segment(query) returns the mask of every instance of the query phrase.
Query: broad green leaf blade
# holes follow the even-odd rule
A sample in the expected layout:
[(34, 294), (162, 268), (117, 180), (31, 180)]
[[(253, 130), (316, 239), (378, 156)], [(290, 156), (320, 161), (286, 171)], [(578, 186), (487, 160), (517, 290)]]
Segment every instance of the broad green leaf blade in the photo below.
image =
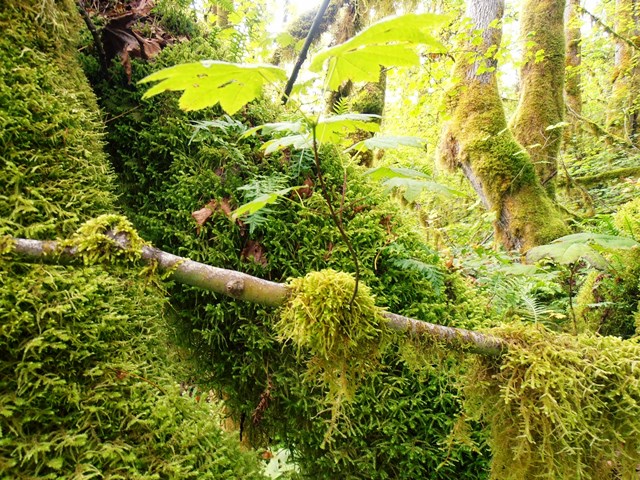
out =
[(303, 130), (303, 124), (299, 121), (294, 122), (279, 122), (262, 124), (247, 130), (242, 136), (241, 138), (245, 138), (249, 136), (254, 135), (260, 131), (265, 134), (269, 134), (275, 132), (283, 132), (298, 133)]
[(335, 90), (344, 80), (363, 81), (377, 81), (380, 67), (406, 66), (419, 65), (420, 59), (415, 50), (418, 45), (428, 45), (433, 51), (442, 52), (446, 50), (443, 44), (434, 38), (431, 32), (449, 21), (449, 17), (435, 14), (409, 14), (401, 16), (388, 18), (378, 22), (346, 42), (319, 53), (311, 60), (310, 71), (321, 72), (325, 62), (329, 61), (328, 70), (328, 87)]
[(288, 147), (293, 147), (294, 149), (311, 148), (312, 144), (312, 140), (308, 134), (300, 134), (273, 139), (264, 143), (261, 148), (265, 150), (265, 154), (270, 154)]
[(166, 91), (183, 91), (179, 104), (183, 110), (196, 110), (211, 106), (219, 103), (227, 114), (232, 115), (245, 105), (260, 95), (264, 86), (268, 84), (286, 81), (287, 77), (285, 70), (269, 65), (251, 65), (237, 64), (218, 61), (202, 61), (179, 65), (158, 71), (142, 79), (139, 83), (145, 83), (155, 81), (161, 81), (152, 87), (144, 94), (143, 98), (148, 98)]
[(589, 232), (569, 235), (560, 238), (547, 245), (543, 245), (530, 249), (527, 253), (527, 261), (534, 262), (544, 258), (550, 258), (560, 264), (571, 264), (583, 259), (587, 261), (596, 268), (606, 268), (608, 264), (602, 255), (592, 247), (596, 246), (602, 249), (607, 249), (611, 250), (620, 249), (627, 249), (640, 246), (638, 242), (629, 238), (610, 235), (587, 233)]
[(378, 181), (386, 179), (401, 178), (429, 178), (427, 175), (419, 171), (407, 168), (397, 167), (389, 167), (383, 166), (368, 170), (365, 174), (375, 181)]
[(359, 130), (374, 132), (379, 131), (380, 126), (376, 121), (381, 116), (368, 114), (345, 114), (323, 118), (315, 126), (316, 139), (318, 143), (338, 143), (349, 133)]
[(424, 149), (425, 141), (417, 137), (407, 136), (375, 136), (373, 137), (359, 142), (350, 147), (347, 151), (355, 150), (361, 152), (376, 149), (374, 148), (387, 149), (393, 149), (402, 146)]
[(403, 196), (408, 202), (413, 202), (417, 200), (422, 192), (426, 190), (437, 194), (449, 197), (457, 196), (458, 197), (465, 195), (461, 192), (457, 191), (446, 186), (433, 181), (408, 178), (395, 177), (384, 181), (382, 185), (389, 191), (395, 188), (400, 188), (404, 189)]
[(262, 195), (247, 203), (241, 206), (232, 212), (232, 217), (235, 221), (239, 217), (245, 215), (252, 215), (268, 205), (276, 202), (281, 197), (294, 190), (305, 187), (303, 186), (294, 186), (274, 192)]

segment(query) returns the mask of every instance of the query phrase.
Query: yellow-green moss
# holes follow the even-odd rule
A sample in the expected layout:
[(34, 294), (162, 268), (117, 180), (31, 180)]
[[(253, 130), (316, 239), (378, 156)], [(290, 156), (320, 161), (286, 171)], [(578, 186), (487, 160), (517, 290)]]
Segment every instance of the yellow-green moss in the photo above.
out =
[(355, 300), (351, 302), (355, 286), (355, 278), (350, 274), (329, 269), (317, 272), (312, 272), (301, 278), (290, 281), (291, 294), (287, 303), (280, 312), (280, 319), (274, 324), (281, 340), (294, 342), (300, 353), (309, 352), (307, 380), (327, 388), (326, 398), (332, 410), (332, 418), (327, 438), (335, 425), (338, 417), (342, 412), (341, 405), (353, 399), (357, 385), (364, 375), (378, 368), (381, 354), (387, 337), (382, 316), (368, 287), (360, 282)]
[[(490, 444), (493, 452), (492, 478), (501, 480), (537, 478), (578, 480), (616, 478), (635, 478), (636, 467), (640, 461), (640, 368), (640, 345), (637, 341), (590, 335), (575, 336), (553, 333), (539, 327), (514, 325), (493, 331), (510, 342), (509, 350), (500, 360), (478, 358), (472, 372), (467, 379), (466, 404), (469, 413), (487, 423), (491, 430)], [(611, 476), (614, 470), (620, 477)]]
[(474, 80), (452, 92), (452, 99), (449, 107), (453, 113), (441, 147), (441, 159), (450, 168), (461, 166), (488, 207), (495, 212), (498, 237), (506, 247), (525, 250), (539, 244), (544, 244), (569, 232), (565, 223), (540, 184), (528, 154), (516, 141), (508, 129), (502, 104), (497, 92), (497, 87), (494, 79), (486, 84)]
[(560, 123), (564, 116), (565, 36), (563, 26), (564, 3), (556, 0), (527, 0), (521, 7), (521, 30), (527, 42), (525, 57), (526, 62), (522, 70), (522, 84), (519, 103), (513, 122), (513, 130), (516, 140), (527, 149), (539, 177), (551, 197), (555, 196), (555, 177), (557, 170), (557, 160), (562, 138), (562, 128), (546, 129)]
[(619, 231), (624, 235), (628, 235), (639, 241), (640, 239), (640, 198), (637, 198), (621, 206), (614, 217), (614, 224)]
[[(95, 264), (101, 262), (111, 263), (115, 260), (121, 259), (128, 260), (136, 260), (140, 258), (142, 248), (146, 243), (138, 234), (129, 220), (118, 214), (106, 214), (87, 221), (78, 228), (71, 238), (61, 243), (61, 247), (74, 247), (82, 257), (85, 265)], [(119, 244), (114, 238), (122, 234), (124, 245)]]

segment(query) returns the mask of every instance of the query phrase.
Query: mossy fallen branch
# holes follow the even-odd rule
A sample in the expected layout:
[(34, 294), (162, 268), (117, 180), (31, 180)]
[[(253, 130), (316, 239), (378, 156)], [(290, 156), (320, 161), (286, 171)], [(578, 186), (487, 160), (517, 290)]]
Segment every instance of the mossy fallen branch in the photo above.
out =
[[(140, 260), (154, 267), (160, 272), (166, 272), (171, 280), (229, 296), (237, 299), (274, 307), (283, 305), (290, 295), (291, 286), (262, 279), (237, 271), (219, 268), (184, 258), (147, 245), (142, 242), (126, 228), (122, 227), (111, 230), (104, 230), (105, 223), (98, 223), (103, 230), (97, 231), (95, 225), (90, 229), (94, 238), (90, 241), (85, 236), (77, 235), (70, 240), (62, 241), (46, 241), (7, 237), (0, 239), (0, 253), (16, 255), (29, 262), (37, 261), (62, 264), (92, 261), (109, 263), (116, 257), (112, 254), (104, 253), (100, 254), (88, 245), (101, 245), (104, 250), (112, 249), (130, 252), (127, 258)], [(474, 353), (492, 356), (500, 355), (507, 347), (506, 343), (500, 339), (487, 334), (456, 328), (437, 325), (380, 310), (380, 315), (386, 319), (389, 328), (415, 337), (429, 337), (439, 339), (446, 345)], [(113, 223), (114, 219), (123, 217), (103, 216)]]
[[(603, 172), (598, 174), (571, 178), (571, 181), (584, 186), (590, 186), (599, 184), (608, 181), (628, 177), (640, 176), (640, 166), (631, 167), (621, 168)], [(569, 183), (565, 179), (564, 184)]]

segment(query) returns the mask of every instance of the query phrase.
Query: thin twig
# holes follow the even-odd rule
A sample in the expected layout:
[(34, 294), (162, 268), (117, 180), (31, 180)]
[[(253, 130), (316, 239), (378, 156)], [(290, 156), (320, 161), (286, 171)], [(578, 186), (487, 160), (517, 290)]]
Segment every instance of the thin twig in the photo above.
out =
[(325, 12), (331, 0), (324, 0), (317, 13), (313, 23), (309, 31), (302, 49), (299, 55), (291, 75), (287, 83), (281, 99), (283, 106), (287, 103), (295, 82), (297, 78), (302, 65), (306, 59), (308, 51), (313, 40), (318, 31)]
[(101, 74), (104, 78), (108, 72), (108, 62), (102, 41), (100, 35), (92, 21), (90, 16), (86, 10), (83, 1), (79, 0), (76, 4), (83, 19), (93, 38), (96, 49), (98, 54), (101, 71)]
[(318, 144), (316, 136), (316, 125), (312, 125), (313, 144), (314, 158), (316, 170), (316, 174), (320, 183), (322, 191), (322, 195), (328, 206), (330, 214), (342, 237), (353, 259), (355, 272), (355, 285), (353, 294), (349, 303), (349, 308), (352, 308), (358, 291), (360, 274), (359, 262), (355, 251), (348, 236), (345, 231), (341, 220), (337, 215), (333, 207), (321, 168), (318, 150)]

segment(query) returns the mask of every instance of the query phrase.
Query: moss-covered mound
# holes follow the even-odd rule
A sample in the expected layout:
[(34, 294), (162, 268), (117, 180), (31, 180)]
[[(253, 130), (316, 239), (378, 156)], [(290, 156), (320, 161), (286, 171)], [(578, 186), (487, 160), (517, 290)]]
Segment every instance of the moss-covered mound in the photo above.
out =
[[(144, 238), (165, 250), (216, 266), (230, 268), (278, 282), (326, 269), (353, 273), (353, 261), (317, 188), (311, 152), (290, 151), (267, 156), (257, 147), (268, 138), (240, 138), (245, 127), (272, 120), (278, 108), (262, 101), (249, 106), (234, 119), (222, 117), (215, 108), (190, 116), (178, 110), (176, 95), (168, 94), (141, 102), (142, 90), (126, 87), (117, 78), (113, 83), (96, 85), (109, 119), (107, 135), (116, 170), (123, 183), (128, 212)], [(170, 290), (178, 329), (194, 362), (193, 381), (217, 387), (243, 431), (257, 446), (262, 442), (279, 443), (291, 449), (304, 474), (312, 478), (381, 478), (483, 479), (488, 455), (462, 446), (447, 450), (446, 442), (460, 408), (458, 392), (445, 375), (415, 371), (408, 367), (394, 345), (387, 349), (376, 372), (362, 379), (352, 401), (347, 405), (326, 448), (320, 448), (332, 423), (325, 386), (307, 381), (311, 354), (280, 342), (274, 325), (279, 319), (278, 311), (232, 300), (178, 284)], [(460, 277), (445, 270), (436, 252), (426, 246), (411, 216), (364, 179), (358, 167), (349, 166), (332, 148), (321, 152), (324, 176), (359, 259), (363, 282), (369, 286), (379, 305), (392, 311), (443, 324), (475, 327), (489, 316), (481, 297), (473, 296)], [(267, 192), (304, 184), (308, 187), (242, 222), (231, 221), (228, 211)], [(201, 53), (215, 55), (216, 48), (190, 50), (188, 43), (165, 50), (157, 59), (157, 67), (204, 58)], [(218, 121), (218, 127), (195, 132), (188, 120), (204, 118)], [(134, 81), (151, 72), (152, 65), (134, 63)], [(348, 183), (343, 201), (341, 197), (346, 168)], [(201, 39), (195, 44), (200, 48), (207, 40)]]
[[(131, 263), (103, 266), (64, 267), (20, 264), (4, 254), (0, 259), (0, 479), (73, 478), (152, 479), (169, 478), (260, 478), (256, 458), (240, 451), (237, 443), (221, 432), (208, 404), (179, 396), (165, 339), (164, 297), (150, 278), (143, 278)], [(0, 234), (41, 238), (69, 237), (84, 220), (114, 210), (113, 178), (102, 151), (101, 132), (95, 101), (67, 40), (75, 38), (77, 10), (73, 1), (45, 2), (11, 0), (0, 3)], [(81, 244), (96, 246), (96, 223), (79, 231)], [(87, 261), (100, 256), (96, 250), (85, 250)]]
[(470, 376), (467, 392), (469, 410), (489, 424), (491, 431), (491, 445), (493, 453), (492, 478), (503, 480), (532, 478), (573, 479), (636, 478), (636, 470), (640, 460), (640, 371), (637, 367), (640, 359), (640, 345), (637, 341), (591, 335), (577, 336), (553, 333), (538, 327), (511, 326), (496, 332), (511, 342), (508, 352), (499, 360), (478, 359), (474, 374)]

